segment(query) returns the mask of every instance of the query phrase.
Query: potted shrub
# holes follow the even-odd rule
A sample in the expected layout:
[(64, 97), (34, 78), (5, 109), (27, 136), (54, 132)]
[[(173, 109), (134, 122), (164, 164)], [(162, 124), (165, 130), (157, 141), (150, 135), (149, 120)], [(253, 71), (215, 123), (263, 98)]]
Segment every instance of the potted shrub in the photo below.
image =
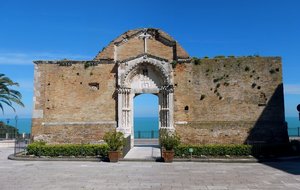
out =
[(161, 129), (160, 131), (160, 135), (159, 139), (160, 145), (162, 149), (162, 157), (165, 163), (166, 162), (172, 162), (174, 157), (174, 148), (178, 146), (180, 143), (180, 137), (174, 132), (169, 131), (166, 129)]
[(124, 141), (124, 136), (122, 132), (117, 132), (115, 129), (114, 131), (106, 132), (103, 139), (107, 144), (109, 148), (108, 155), (110, 163), (111, 162), (118, 162), (121, 148), (123, 147)]

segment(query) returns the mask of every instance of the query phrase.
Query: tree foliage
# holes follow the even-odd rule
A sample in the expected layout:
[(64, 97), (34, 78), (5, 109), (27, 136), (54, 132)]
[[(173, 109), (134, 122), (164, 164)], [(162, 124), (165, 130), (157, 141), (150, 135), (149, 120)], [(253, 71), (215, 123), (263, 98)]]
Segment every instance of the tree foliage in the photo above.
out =
[(24, 105), (21, 100), (22, 98), (22, 96), (20, 92), (11, 88), (11, 87), (16, 86), (17, 86), (18, 88), (19, 84), (13, 81), (9, 78), (5, 76), (6, 75), (0, 73), (0, 108), (4, 114), (4, 109), (3, 105), (5, 104), (10, 107), (15, 111), (15, 107), (14, 109), (13, 104), (14, 103), (23, 107), (24, 107)]

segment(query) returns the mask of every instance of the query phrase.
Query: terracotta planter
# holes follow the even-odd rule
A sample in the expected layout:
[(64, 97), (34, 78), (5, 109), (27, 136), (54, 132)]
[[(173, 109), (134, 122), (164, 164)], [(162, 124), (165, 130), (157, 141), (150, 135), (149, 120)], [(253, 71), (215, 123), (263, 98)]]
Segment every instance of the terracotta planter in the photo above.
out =
[(111, 162), (118, 162), (120, 153), (119, 151), (108, 151), (108, 155), (110, 163)]
[(162, 154), (164, 161), (164, 162), (168, 162), (169, 163), (173, 162), (174, 154), (174, 150), (163, 150), (163, 156)]

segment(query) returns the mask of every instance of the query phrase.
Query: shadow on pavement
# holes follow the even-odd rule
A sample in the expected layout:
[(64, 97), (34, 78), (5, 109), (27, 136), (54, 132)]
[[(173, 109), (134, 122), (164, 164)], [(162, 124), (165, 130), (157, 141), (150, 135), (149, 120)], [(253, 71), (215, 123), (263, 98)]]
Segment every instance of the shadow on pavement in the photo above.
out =
[(263, 164), (274, 168), (282, 171), (288, 173), (295, 175), (300, 175), (300, 157), (299, 159), (295, 159), (288, 161), (283, 161), (271, 162), (267, 162), (263, 163)]

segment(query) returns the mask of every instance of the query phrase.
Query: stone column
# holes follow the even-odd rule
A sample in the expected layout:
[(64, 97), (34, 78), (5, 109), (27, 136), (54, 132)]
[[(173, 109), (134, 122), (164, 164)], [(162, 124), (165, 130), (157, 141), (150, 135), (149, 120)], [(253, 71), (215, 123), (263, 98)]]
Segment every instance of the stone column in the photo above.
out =
[(168, 126), (171, 130), (175, 130), (174, 125), (174, 89), (172, 85), (170, 85), (168, 89), (168, 95), (169, 111), (169, 126)]
[(129, 137), (127, 136), (131, 135), (131, 107), (130, 88), (123, 87), (119, 87), (117, 90), (118, 94), (118, 126), (117, 130), (124, 133), (125, 137)]
[(160, 89), (160, 114), (161, 128), (166, 128), (170, 130), (174, 130), (173, 121), (173, 95), (174, 89), (173, 91), (173, 86), (169, 85), (167, 86), (162, 86)]
[(129, 96), (129, 104), (131, 109), (129, 110), (131, 110), (130, 113), (130, 120), (129, 125), (131, 137), (131, 148), (135, 147), (134, 146), (134, 132), (133, 128), (134, 122), (134, 107), (133, 103), (134, 105), (133, 100), (135, 95), (134, 93), (130, 93)]

